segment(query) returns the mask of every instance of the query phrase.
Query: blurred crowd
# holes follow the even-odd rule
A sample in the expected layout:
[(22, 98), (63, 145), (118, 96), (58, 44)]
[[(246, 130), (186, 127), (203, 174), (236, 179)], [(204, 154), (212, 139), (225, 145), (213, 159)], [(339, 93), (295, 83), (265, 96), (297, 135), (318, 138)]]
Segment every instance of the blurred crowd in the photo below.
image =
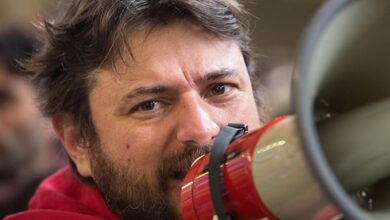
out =
[(24, 71), (21, 64), (24, 60), (29, 58), (39, 49), (40, 45), (34, 33), (24, 27), (9, 26), (1, 28), (0, 33), (0, 220), (6, 215), (25, 209), (29, 199), (32, 196), (41, 180), (64, 165), (65, 161), (65, 154), (62, 150), (60, 142), (55, 137), (49, 122), (40, 115), (36, 98), (36, 91), (29, 79), (29, 75)]

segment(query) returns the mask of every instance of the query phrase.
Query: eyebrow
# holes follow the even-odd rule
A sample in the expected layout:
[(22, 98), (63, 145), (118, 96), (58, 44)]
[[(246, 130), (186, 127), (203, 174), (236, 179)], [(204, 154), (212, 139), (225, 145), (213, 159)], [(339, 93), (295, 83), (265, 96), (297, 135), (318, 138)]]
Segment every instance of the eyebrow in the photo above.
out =
[(126, 99), (131, 99), (137, 96), (154, 94), (158, 94), (167, 92), (171, 90), (173, 90), (169, 88), (169, 87), (161, 85), (158, 85), (154, 86), (146, 87), (144, 86), (140, 87), (134, 90), (125, 96)]
[[(170, 92), (174, 92), (174, 89), (170, 87), (163, 85), (156, 85), (154, 86), (142, 86), (132, 91), (124, 97), (126, 100), (134, 98), (138, 96), (150, 95), (154, 94), (158, 94)], [(225, 68), (220, 70), (210, 72), (194, 80), (195, 84), (199, 85), (211, 82), (219, 79), (233, 77), (238, 75), (238, 71), (236, 71), (232, 69)]]
[(238, 76), (238, 71), (230, 68), (226, 68), (222, 69), (208, 73), (198, 79), (194, 80), (197, 85), (213, 81), (224, 78), (234, 77)]

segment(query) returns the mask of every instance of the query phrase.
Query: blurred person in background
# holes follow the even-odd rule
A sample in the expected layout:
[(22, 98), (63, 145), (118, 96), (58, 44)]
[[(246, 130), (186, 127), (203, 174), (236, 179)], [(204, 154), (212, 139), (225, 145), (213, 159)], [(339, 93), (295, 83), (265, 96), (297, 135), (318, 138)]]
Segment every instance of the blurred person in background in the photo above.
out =
[(40, 45), (32, 33), (23, 28), (13, 27), (0, 29), (0, 219), (2, 219), (5, 215), (26, 209), (28, 201), (35, 191), (36, 188), (42, 179), (56, 170), (64, 164), (64, 154), (60, 152), (61, 150), (60, 142), (56, 139), (50, 125), (47, 120), (42, 117), (36, 103), (36, 92), (19, 65), (19, 62), (30, 57), (33, 53), (37, 52)]

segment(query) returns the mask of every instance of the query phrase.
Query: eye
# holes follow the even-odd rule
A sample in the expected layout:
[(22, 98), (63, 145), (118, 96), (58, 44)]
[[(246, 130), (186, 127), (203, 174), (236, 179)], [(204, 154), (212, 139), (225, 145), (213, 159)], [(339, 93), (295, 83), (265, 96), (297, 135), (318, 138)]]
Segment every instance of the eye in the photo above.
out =
[(152, 111), (159, 107), (161, 107), (161, 103), (157, 101), (153, 100), (151, 101), (146, 101), (141, 103), (137, 105), (133, 108), (135, 112), (136, 111), (144, 112), (147, 111)]
[(209, 90), (206, 94), (206, 97), (209, 97), (222, 95), (230, 92), (233, 88), (231, 85), (225, 84), (214, 84), (216, 85), (212, 85)]
[(211, 93), (215, 95), (219, 95), (225, 93), (226, 87), (225, 85), (219, 84), (221, 85), (217, 85), (212, 88)]

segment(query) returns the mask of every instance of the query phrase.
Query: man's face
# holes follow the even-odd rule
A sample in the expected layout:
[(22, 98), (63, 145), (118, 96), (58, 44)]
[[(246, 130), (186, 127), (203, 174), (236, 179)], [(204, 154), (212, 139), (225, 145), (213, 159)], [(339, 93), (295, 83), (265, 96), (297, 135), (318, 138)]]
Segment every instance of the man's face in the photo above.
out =
[(32, 156), (38, 144), (40, 137), (37, 136), (39, 132), (43, 132), (42, 123), (35, 101), (35, 93), (31, 85), (26, 81), (8, 72), (5, 68), (0, 65), (0, 174), (5, 175), (16, 174), (18, 168)]
[[(260, 123), (247, 69), (238, 45), (232, 40), (219, 38), (192, 24), (183, 22), (155, 28), (151, 31), (137, 31), (131, 34), (130, 44), (134, 58), (124, 56), (125, 64), (119, 58), (115, 70), (108, 68), (97, 71), (90, 97), (92, 119), (99, 138), (99, 149), (91, 151), (90, 160), (93, 177), (98, 187), (112, 206), (124, 216), (132, 212), (159, 212), (158, 209), (179, 208), (181, 182), (192, 161), (198, 156), (208, 151), (221, 127), (231, 123), (245, 123), (252, 129), (259, 127)], [(163, 211), (157, 217), (173, 218)], [(138, 213), (138, 220), (146, 216)], [(128, 201), (135, 197), (137, 201)], [(124, 207), (123, 203), (127, 203), (129, 207)]]

